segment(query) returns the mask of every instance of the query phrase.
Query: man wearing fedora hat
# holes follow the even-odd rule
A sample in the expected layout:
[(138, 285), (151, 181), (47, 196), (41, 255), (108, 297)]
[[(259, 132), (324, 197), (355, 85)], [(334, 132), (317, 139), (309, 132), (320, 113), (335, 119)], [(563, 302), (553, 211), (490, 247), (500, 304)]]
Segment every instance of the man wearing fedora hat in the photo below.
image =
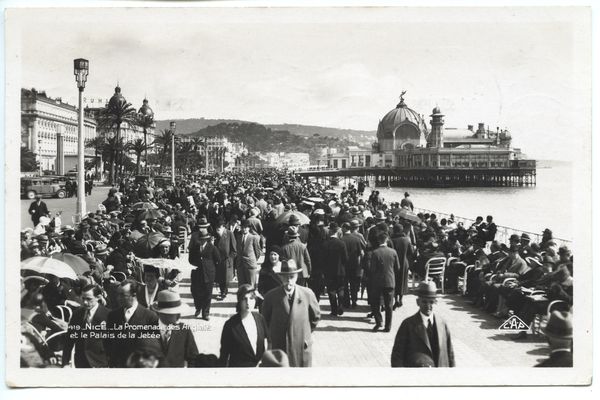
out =
[(572, 322), (572, 314), (568, 311), (553, 311), (550, 316), (546, 325), (542, 330), (548, 341), (551, 351), (550, 357), (534, 367), (573, 367), (572, 344), (573, 333)]
[(211, 236), (208, 231), (203, 228), (192, 234), (189, 247), (189, 263), (197, 267), (191, 273), (191, 292), (193, 297), (196, 310), (195, 316), (202, 315), (202, 319), (209, 320), (209, 316), (212, 297), (213, 286), (216, 276), (216, 267), (221, 261), (219, 251), (211, 242)]
[(271, 349), (278, 349), (283, 351), (288, 355), (290, 367), (310, 367), (312, 363), (312, 333), (320, 319), (320, 310), (318, 302), (312, 290), (296, 285), (297, 278), (301, 270), (293, 260), (283, 261), (279, 274), (285, 284), (268, 292), (265, 296), (261, 312), (268, 326)]
[(193, 333), (190, 327), (179, 321), (182, 315), (190, 314), (191, 311), (187, 305), (181, 301), (179, 293), (171, 290), (163, 290), (158, 293), (155, 302), (151, 305), (151, 309), (158, 315), (158, 324), (160, 332), (160, 339), (156, 338), (150, 338), (154, 342), (147, 345), (154, 349), (159, 349), (158, 353), (160, 358), (159, 367), (186, 367), (195, 360), (198, 354), (198, 350)]
[(312, 268), (310, 255), (306, 245), (299, 239), (300, 235), (297, 229), (291, 227), (286, 231), (287, 241), (281, 248), (282, 253), (282, 257), (288, 260), (294, 260), (302, 272), (298, 277), (298, 285), (304, 286), (310, 276), (311, 276)]
[(238, 285), (240, 285), (248, 283), (255, 287), (256, 285), (258, 266), (258, 262), (257, 262), (261, 255), (260, 237), (258, 235), (251, 233), (251, 224), (248, 220), (244, 220), (242, 224), (242, 231), (238, 241), (237, 242), (237, 252), (236, 264), (238, 280)]
[(448, 326), (441, 316), (433, 313), (433, 307), (437, 302), (437, 287), (433, 281), (419, 283), (417, 291), (419, 311), (403, 321), (397, 333), (391, 355), (391, 367), (420, 367), (424, 366), (437, 367), (454, 367), (455, 363), (450, 331)]
[(369, 303), (371, 307), (371, 312), (375, 319), (375, 325), (372, 331), (376, 332), (382, 327), (381, 302), (381, 298), (383, 298), (383, 305), (385, 312), (385, 322), (384, 331), (388, 333), (391, 329), (392, 319), (392, 310), (394, 295), (396, 273), (400, 268), (400, 264), (397, 252), (388, 246), (389, 237), (387, 232), (379, 231), (376, 237), (378, 246), (371, 252), (368, 269), (369, 275), (368, 287), (369, 293)]

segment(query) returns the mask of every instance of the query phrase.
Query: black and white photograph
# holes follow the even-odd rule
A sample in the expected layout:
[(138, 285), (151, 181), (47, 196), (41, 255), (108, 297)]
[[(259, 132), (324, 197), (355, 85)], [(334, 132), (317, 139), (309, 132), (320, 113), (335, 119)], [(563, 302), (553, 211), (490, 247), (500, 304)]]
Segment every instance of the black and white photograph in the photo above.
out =
[(6, 385), (10, 387), (61, 386), (412, 386), (467, 385), (590, 385), (592, 381), (592, 24), (590, 7), (567, 7), (226, 6), (211, 2), (156, 6), (146, 3), (133, 7), (14, 7), (5, 9), (5, 201)]

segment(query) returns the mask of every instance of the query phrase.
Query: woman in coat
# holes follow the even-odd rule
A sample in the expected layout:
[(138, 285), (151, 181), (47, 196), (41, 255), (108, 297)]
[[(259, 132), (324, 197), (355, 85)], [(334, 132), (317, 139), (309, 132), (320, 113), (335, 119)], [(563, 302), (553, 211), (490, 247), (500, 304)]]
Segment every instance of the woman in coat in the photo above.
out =
[(256, 303), (256, 299), (255, 288), (248, 284), (244, 284), (238, 289), (236, 309), (237, 313), (225, 322), (221, 337), (221, 345), (219, 361), (219, 365), (225, 367), (256, 367), (265, 352), (267, 336), (267, 325), (262, 315), (252, 312)]
[[(281, 270), (281, 262), (280, 258), (281, 254), (281, 247), (274, 245), (271, 248), (261, 267), (260, 273), (259, 274), (258, 289), (259, 294), (264, 297), (269, 291), (282, 285), (282, 281), (278, 274)], [(259, 298), (259, 307), (262, 302)]]

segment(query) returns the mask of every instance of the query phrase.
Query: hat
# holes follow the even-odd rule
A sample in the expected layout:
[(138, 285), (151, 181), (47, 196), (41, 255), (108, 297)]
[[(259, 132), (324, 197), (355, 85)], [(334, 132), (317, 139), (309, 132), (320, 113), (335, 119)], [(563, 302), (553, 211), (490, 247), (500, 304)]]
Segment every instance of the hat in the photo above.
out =
[(345, 223), (342, 223), (341, 227), (343, 228), (341, 229), (350, 230), (351, 228), (351, 226), (349, 222), (344, 222)]
[(201, 217), (200, 219), (199, 217), (198, 226), (201, 228), (206, 228), (210, 226), (210, 224), (208, 222), (206, 217)]
[(100, 255), (107, 255), (108, 253), (108, 248), (105, 244), (101, 243), (102, 244), (98, 244), (95, 249), (95, 255), (99, 256)]
[(164, 246), (169, 246), (171, 245), (170, 240), (166, 238), (163, 238), (158, 242), (157, 247)]
[(199, 237), (200, 240), (207, 240), (211, 238), (211, 236), (207, 229), (200, 229), (199, 232), (200, 236)]
[(360, 226), (360, 222), (358, 220), (354, 219), (355, 220), (351, 220), (350, 223), (351, 228), (359, 228)]
[(286, 233), (289, 238), (295, 238), (299, 237), (299, 235), (298, 231), (294, 227), (290, 226), (286, 232)]
[(526, 233), (522, 233), (521, 238), (521, 240), (525, 240), (529, 241), (531, 240), (529, 235)]
[(299, 269), (296, 263), (293, 259), (289, 259), (291, 260), (283, 261), (282, 263), (280, 272), (277, 273), (280, 275), (288, 275), (297, 273), (302, 272), (302, 269)]
[(543, 234), (548, 234), (552, 235), (553, 232), (549, 229), (547, 228), (545, 228), (543, 232)]
[(325, 211), (322, 209), (317, 209), (315, 210), (314, 210), (312, 214), (315, 215), (325, 215)]
[(419, 297), (432, 298), (436, 298), (437, 296), (437, 287), (434, 281), (421, 281), (417, 289), (417, 296)]
[(276, 245), (272, 245), (269, 250), (268, 253), (274, 252), (278, 254), (281, 258), (282, 252), (282, 250), (280, 246)]
[(252, 226), (251, 222), (247, 219), (246, 218), (243, 222), (242, 220), (242, 227), (252, 227)]
[(260, 362), (258, 366), (261, 367), (289, 367), (289, 360), (287, 354), (283, 350), (277, 349), (267, 350), (264, 352)]
[(357, 207), (351, 207), (350, 210), (351, 213), (354, 214), (359, 214), (359, 211)]
[(237, 295), (237, 302), (239, 303), (243, 298), (246, 294), (251, 293), (256, 291), (256, 288), (249, 284), (243, 284), (238, 288)]
[(159, 268), (149, 264), (143, 264), (143, 273), (154, 273), (158, 276), (160, 276), (160, 272)]
[(546, 326), (541, 330), (547, 337), (555, 339), (572, 339), (573, 335), (572, 316), (570, 312), (564, 311), (553, 311), (550, 315)]
[(516, 234), (512, 234), (509, 239), (509, 241), (518, 241), (516, 242), (520, 241), (520, 237)]
[(386, 219), (385, 212), (382, 210), (378, 210), (375, 215), (375, 219), (382, 221)]
[(158, 313), (169, 314), (182, 314), (187, 313), (188, 309), (184, 303), (182, 303), (179, 293), (168, 289), (160, 291), (157, 295), (157, 300), (153, 303), (151, 307), (154, 311)]
[(411, 195), (407, 192), (405, 192), (404, 195), (405, 197), (409, 197)]
[(296, 215), (292, 214), (289, 219), (288, 224), (293, 226), (297, 226), (301, 225), (300, 220)]
[(162, 227), (162, 233), (171, 233), (173, 232), (171, 227), (170, 225), (166, 225)]
[(559, 255), (568, 254), (571, 252), (567, 246), (561, 246), (558, 250)]

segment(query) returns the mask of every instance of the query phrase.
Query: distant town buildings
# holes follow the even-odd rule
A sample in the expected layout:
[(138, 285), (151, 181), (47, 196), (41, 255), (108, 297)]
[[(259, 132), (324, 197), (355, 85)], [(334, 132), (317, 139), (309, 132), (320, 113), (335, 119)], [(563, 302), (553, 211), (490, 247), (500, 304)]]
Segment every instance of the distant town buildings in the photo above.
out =
[[(47, 95), (45, 91), (39, 91), (34, 88), (30, 89), (21, 88), (21, 145), (36, 154), (42, 171), (53, 171), (57, 173), (58, 167), (57, 162), (59, 153), (64, 154), (64, 165), (62, 173), (75, 169), (76, 164), (78, 129), (78, 108), (65, 102), (59, 97), (53, 98)], [(84, 134), (86, 143), (100, 135), (108, 136), (114, 133), (114, 129), (102, 129), (99, 123), (100, 112), (105, 107), (85, 107), (84, 112)], [(144, 129), (139, 126), (122, 123), (120, 133), (125, 143), (144, 138)], [(151, 144), (155, 138), (155, 126), (152, 122), (147, 128), (147, 143)], [(138, 113), (148, 115), (153, 113), (145, 99)], [(85, 148), (85, 158), (89, 160), (96, 159), (94, 148)], [(118, 86), (111, 100), (126, 101), (120, 93)]]
[(238, 168), (268, 168), (293, 170), (304, 169), (309, 166), (309, 153), (287, 152), (255, 152), (239, 159), (239, 163)]
[[(78, 112), (75, 106), (63, 102), (61, 98), (51, 98), (43, 91), (38, 91), (34, 89), (21, 89), (21, 146), (27, 148), (37, 155), (41, 170), (55, 170), (57, 157), (57, 149), (61, 144), (66, 159), (72, 158), (72, 165), (75, 165), (75, 157), (77, 153), (78, 127)], [(97, 122), (92, 113), (84, 112), (84, 132), (86, 141), (93, 139), (97, 134)], [(93, 157), (95, 152), (91, 149), (86, 149), (86, 158)]]

